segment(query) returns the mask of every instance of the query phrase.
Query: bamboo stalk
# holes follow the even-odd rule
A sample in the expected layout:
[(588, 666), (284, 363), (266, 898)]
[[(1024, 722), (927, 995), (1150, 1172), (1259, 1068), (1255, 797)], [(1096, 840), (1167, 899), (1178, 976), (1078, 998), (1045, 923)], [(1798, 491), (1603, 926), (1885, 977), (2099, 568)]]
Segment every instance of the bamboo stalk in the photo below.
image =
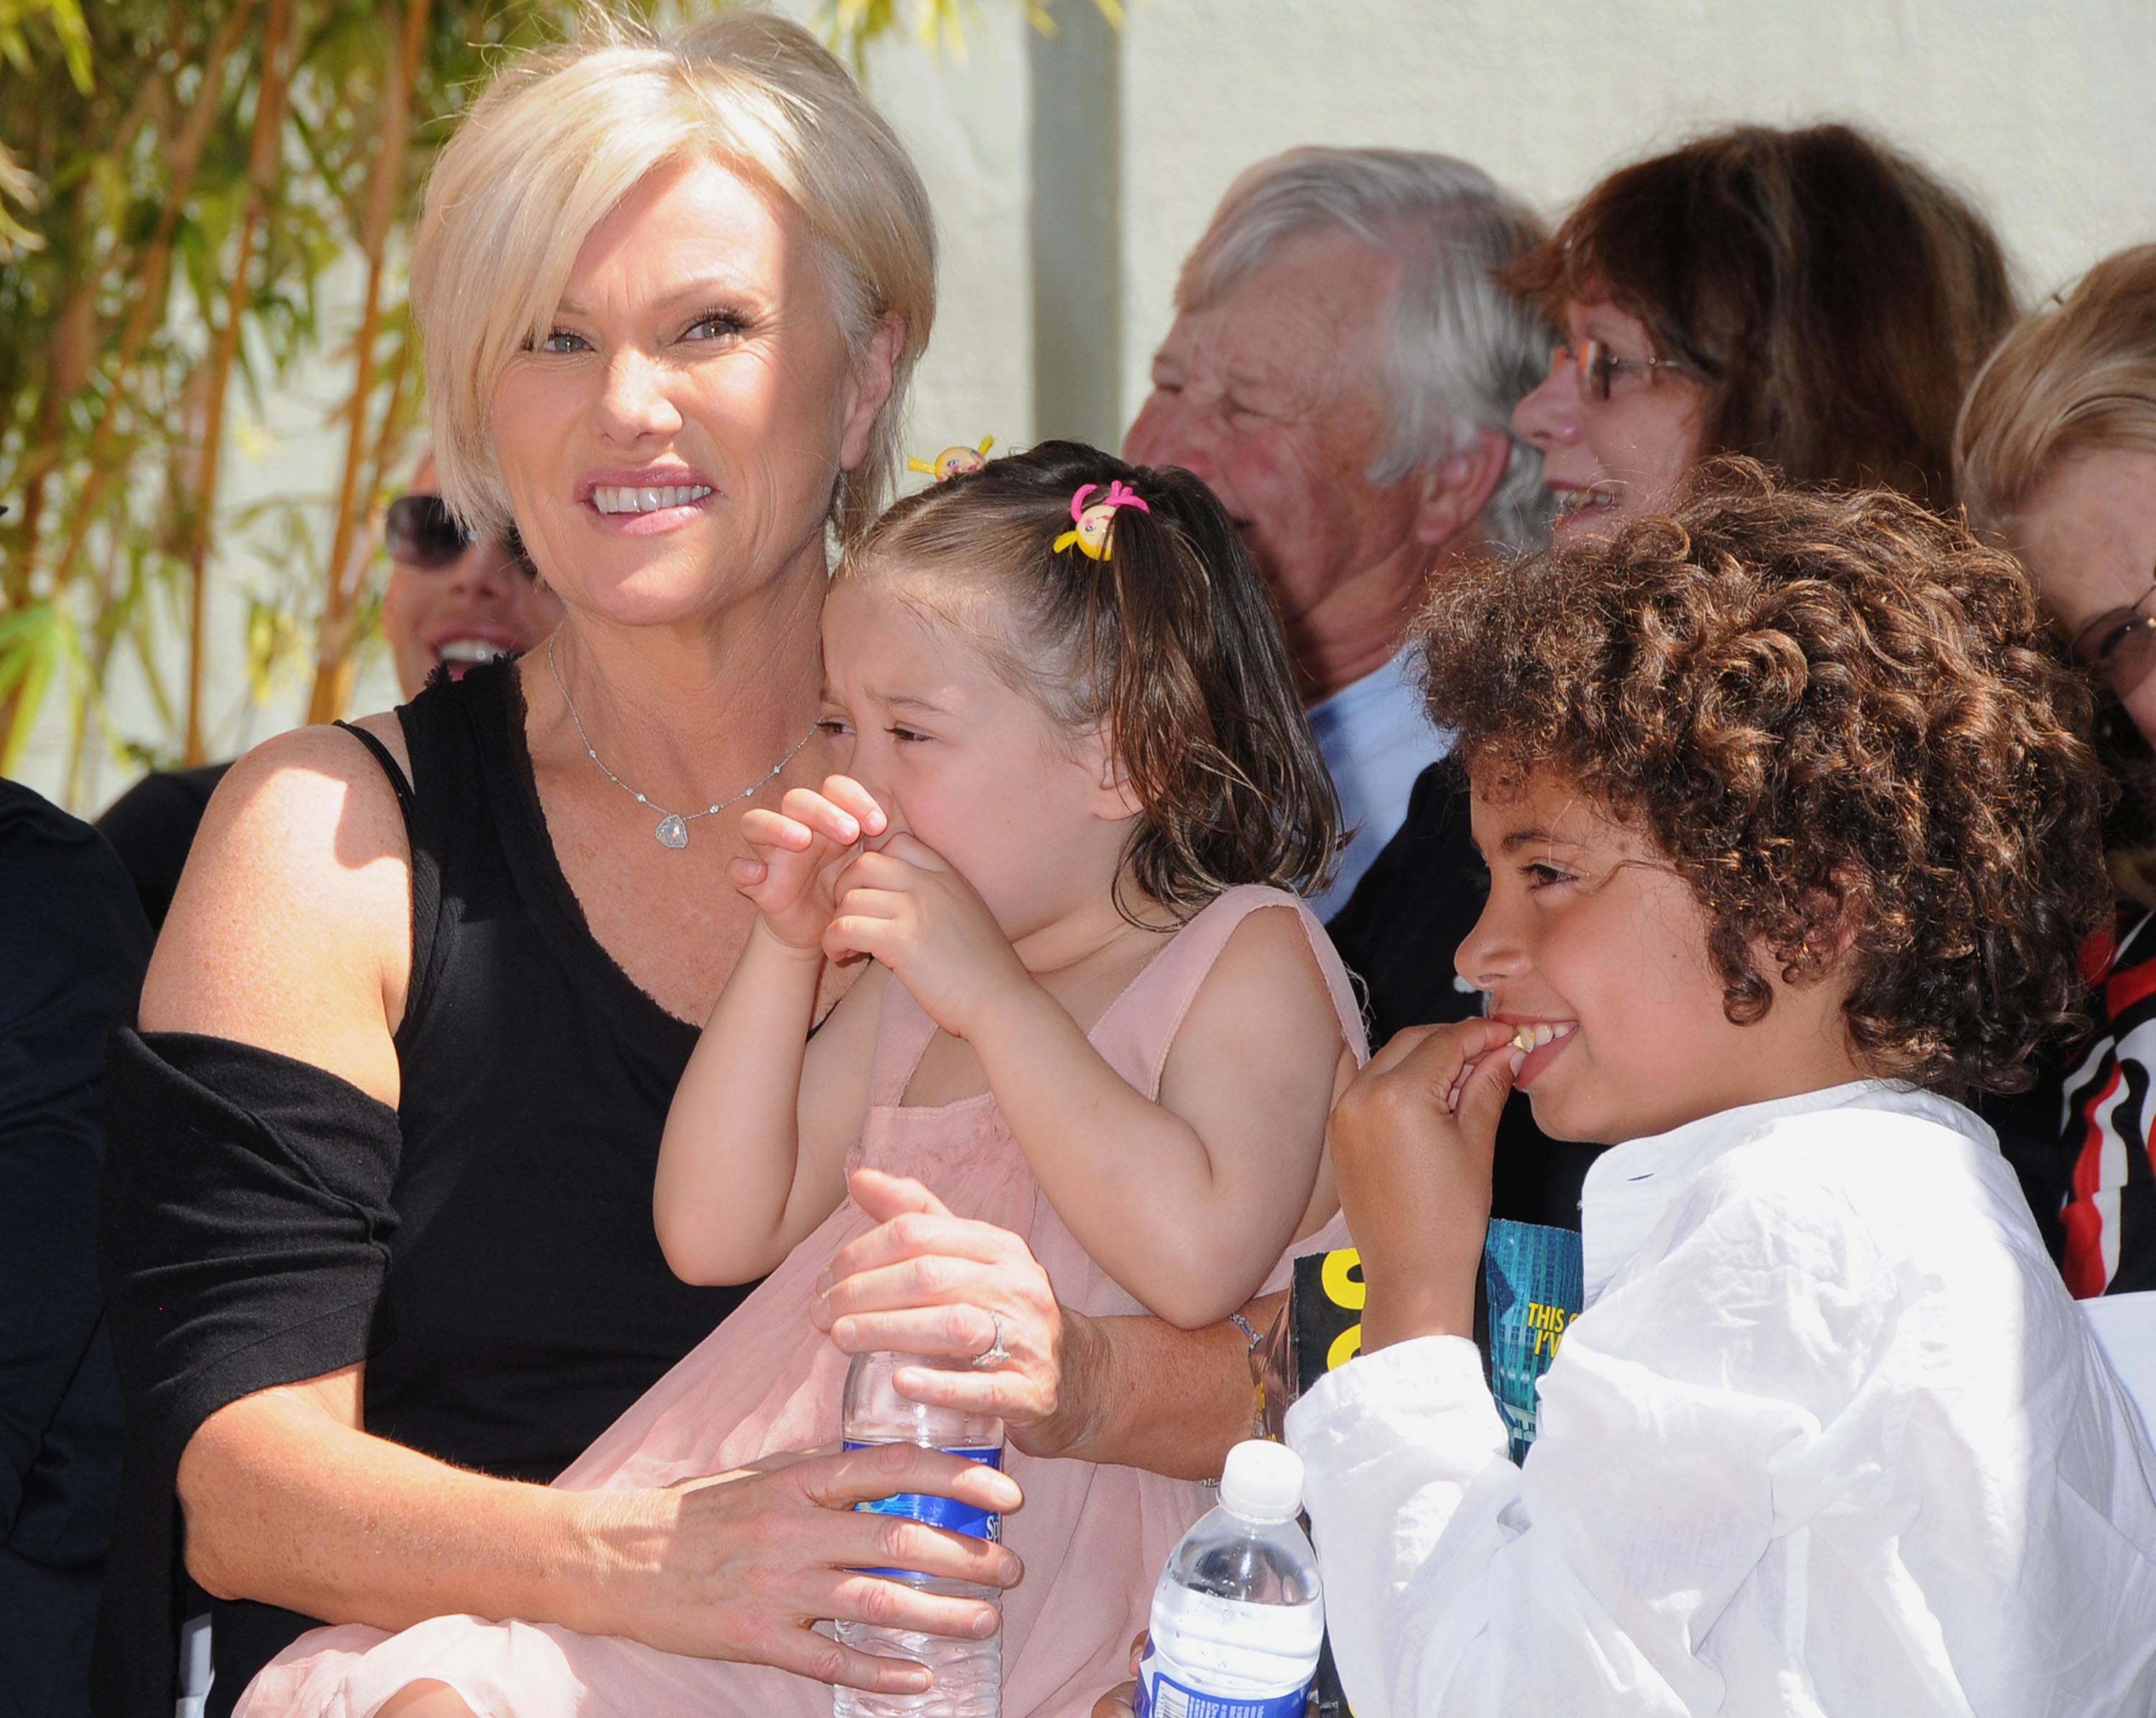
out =
[[(323, 616), (318, 635), (316, 668), (307, 719), (315, 723), (333, 721), (341, 714), (350, 695), (353, 676), (353, 623), (361, 564), (354, 564), (359, 512), (372, 496), (360, 496), (360, 477), (368, 455), (368, 403), (374, 384), (375, 347), (379, 331), (383, 253), (408, 154), (409, 95), (424, 39), (431, 0), (411, 0), (385, 85), (379, 142), (370, 174), (368, 207), (361, 240), (367, 264), (365, 299), (357, 351), (357, 373), (347, 410), (347, 445), (335, 528), (327, 563)], [(384, 9), (394, 17), (393, 3)]]
[[(111, 473), (111, 450), (129, 375), (146, 340), (165, 311), (164, 291), (174, 233), (215, 118), (227, 68), (252, 8), (254, 0), (236, 0), (213, 41), (203, 80), (172, 154), (172, 177), (141, 270), (142, 287), (123, 328), (112, 383), (92, 435), (84, 489), (74, 505), (69, 530), (55, 563), (55, 589), (64, 584), (72, 569)], [(279, 26), (283, 0), (273, 0), (270, 39), (264, 45), (265, 84), (268, 60), (281, 35)]]
[(63, 808), (73, 812), (85, 801), (85, 784), (90, 760), (90, 738), (93, 715), (100, 731), (104, 728), (103, 697), (109, 663), (124, 622), (115, 609), (120, 599), (116, 572), (123, 546), (116, 534), (108, 545), (105, 563), (99, 572), (97, 617), (94, 625), (85, 692), (77, 706)]
[(411, 364), (413, 342), (408, 330), (399, 347), (389, 381), (389, 391), (375, 440), (367, 492), (371, 495), (380, 495), (386, 485), (388, 466), (398, 450), (395, 440), (398, 419)]
[[(234, 0), (218, 32), (200, 85), (171, 155), (172, 178), (141, 270), (143, 285), (123, 328), (110, 392), (106, 397), (91, 440), (83, 491), (72, 504), (69, 529), (54, 563), (52, 589), (56, 598), (65, 589), (112, 473), (112, 448), (131, 370), (165, 306), (165, 286), (174, 233), (215, 120), (226, 70), (252, 9), (253, 0)], [(0, 763), (12, 762), (25, 737), (17, 730), (25, 714), (30, 685), (26, 679), (0, 698)], [(27, 541), (18, 571), (22, 589), (27, 593), (30, 576), (29, 545)], [(52, 401), (52, 421), (57, 434), (59, 401)], [(283, 0), (272, 0), (273, 17), (282, 9)], [(40, 480), (37, 498), (42, 509), (44, 485)]]
[(53, 465), (48, 451), (57, 443), (59, 430), (60, 395), (59, 387), (49, 383), (40, 411), (36, 444), (38, 450), (27, 463), (31, 471), (24, 487), (20, 550), (0, 575), (0, 611), (9, 611), (28, 604), (32, 589), (32, 567), (41, 524), (45, 488)]
[(202, 716), (207, 651), (208, 562), (213, 538), (224, 409), (232, 365), (236, 356), (248, 293), (248, 275), (254, 239), (263, 215), (263, 198), (259, 187), (250, 193), (227, 296), (226, 316), (213, 356), (200, 458), (199, 479), (189, 546), (191, 604), (183, 761), (189, 768), (207, 762)]
[(213, 539), (225, 402), (242, 327), (254, 237), (264, 217), (268, 196), (277, 181), (288, 69), (285, 50), (289, 0), (270, 0), (249, 154), (249, 191), (227, 297), (226, 317), (213, 359), (190, 545), (191, 607), (183, 759), (189, 767), (207, 761), (202, 723), (203, 692), (206, 676), (208, 560)]
[[(46, 486), (57, 459), (63, 403), (84, 386), (95, 358), (96, 327), (94, 285), (79, 275), (69, 288), (49, 351), (47, 378), (39, 408), (34, 448), (20, 469), (25, 477), (18, 554), (0, 582), (0, 610), (25, 606), (31, 598), (33, 567), (41, 527)], [(76, 239), (80, 244), (85, 198), (79, 191), (73, 205)]]

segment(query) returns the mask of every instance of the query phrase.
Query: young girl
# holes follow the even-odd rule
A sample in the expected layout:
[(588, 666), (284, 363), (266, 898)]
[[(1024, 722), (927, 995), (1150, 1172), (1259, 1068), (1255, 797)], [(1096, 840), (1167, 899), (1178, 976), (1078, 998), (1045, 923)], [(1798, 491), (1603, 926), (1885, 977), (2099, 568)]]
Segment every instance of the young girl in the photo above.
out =
[[(2079, 1000), (2075, 945), (2106, 909), (2087, 693), (2045, 650), (2035, 604), (2015, 563), (1898, 496), (1778, 495), (1748, 466), (1734, 493), (1445, 584), (1424, 619), (1432, 712), (1459, 732), (1492, 894), (1457, 967), (1490, 997), (1491, 1019), (1396, 1038), (1338, 1108), (1330, 1137), (1367, 1283), (1363, 1354), (1296, 1405), (1288, 1434), (1304, 1457), (1337, 1660), (1358, 1718), (1451, 1714), (2146, 1712), (2156, 1706), (2156, 1513), (2148, 1436), (2058, 1279), (1989, 1130), (1952, 1094), (2025, 1083), (2027, 1052)], [(1589, 1174), (1582, 1210), (1587, 1300), (1542, 1384), (1538, 1441), (1516, 1469), (1468, 1337), (1496, 1114), (1516, 1083), (1553, 1134), (1612, 1143)]]
[[(845, 1357), (809, 1324), (813, 1284), (837, 1249), (874, 1225), (846, 1194), (847, 1172), (865, 1166), (921, 1179), (952, 1210), (1024, 1236), (1064, 1303), (1092, 1314), (1152, 1311), (1188, 1325), (1217, 1321), (1284, 1273), (1281, 1255), (1342, 1241), (1322, 1144), (1327, 1113), (1364, 1054), (1359, 1017), (1339, 962), (1299, 897), (1327, 872), (1336, 848), (1333, 805), (1264, 589), (1219, 504), (1186, 472), (1132, 468), (1074, 444), (1050, 444), (939, 484), (896, 506), (841, 564), (824, 613), (828, 718), (847, 772), (744, 823), (753, 851), (732, 873), (761, 916), (674, 1099), (654, 1206), (669, 1261), (691, 1281), (767, 1280), (556, 1483), (579, 1490), (660, 1485), (836, 1439)], [(548, 1627), (444, 1617), (390, 1638), (350, 1626), (306, 1636), (254, 1682), (244, 1713), (568, 1712), (828, 1715), (829, 1687), (767, 1669), (671, 1656), (629, 1641)], [(1026, 1573), (1004, 1601), (1004, 1711), (1081, 1715), (1116, 1675), (1169, 1548), (1208, 1504), (1203, 1488), (1125, 1469), (1029, 1458), (1014, 1448), (1005, 1458), (1026, 1499), (1003, 1530)], [(870, 963), (819, 1026), (814, 1011), (829, 961)]]

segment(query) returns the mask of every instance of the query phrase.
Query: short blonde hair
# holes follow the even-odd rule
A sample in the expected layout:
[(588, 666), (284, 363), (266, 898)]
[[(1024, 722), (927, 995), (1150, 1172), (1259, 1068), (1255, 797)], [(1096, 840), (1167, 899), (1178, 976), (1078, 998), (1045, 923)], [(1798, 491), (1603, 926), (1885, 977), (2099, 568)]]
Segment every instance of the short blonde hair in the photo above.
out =
[(2025, 318), (2004, 341), (1975, 378), (1960, 414), (1954, 436), (1958, 490), (1975, 519), (1995, 530), (2029, 501), (2061, 455), (2091, 447), (2119, 447), (2156, 453), (2156, 244), (2118, 252), (2091, 269), (2067, 296)]
[(798, 25), (757, 11), (729, 12), (663, 36), (593, 13), (578, 40), (525, 55), (495, 78), (439, 159), (429, 184), (412, 265), (412, 302), (422, 330), (440, 489), (453, 511), (476, 530), (512, 522), (490, 428), (492, 395), (508, 364), (545, 336), (585, 238), (654, 169), (683, 159), (714, 158), (761, 183), (799, 213), (813, 232), (833, 311), (856, 358), (888, 316), (905, 327), (895, 384), (859, 470), (834, 475), (831, 519), (843, 542), (860, 535), (882, 509), (900, 465), (899, 437), (908, 381), (933, 324), (937, 247), (927, 194), (903, 146), (839, 63)]

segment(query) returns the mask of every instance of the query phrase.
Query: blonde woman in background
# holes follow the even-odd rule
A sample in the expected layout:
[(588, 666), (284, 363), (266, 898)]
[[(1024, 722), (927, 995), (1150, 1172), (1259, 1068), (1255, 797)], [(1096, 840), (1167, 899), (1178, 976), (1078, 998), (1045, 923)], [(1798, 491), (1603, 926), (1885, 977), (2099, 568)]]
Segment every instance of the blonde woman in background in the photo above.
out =
[(2156, 1175), (2150, 1149), (2156, 1125), (2156, 874), (2149, 867), (2156, 827), (2148, 801), (2149, 746), (2156, 741), (2156, 246), (2139, 246), (2103, 260), (2060, 301), (2034, 314), (2007, 338), (1974, 380), (1955, 436), (1958, 484), (1974, 518), (2002, 535), (2030, 572), (2061, 634), (2111, 695), (2098, 740), (2123, 779), (2123, 802), (2112, 818), (2111, 867), (2123, 898), (2108, 939), (2092, 953), (2097, 1034), (2066, 1067), (2061, 1147), (2066, 1278), (2077, 1297), (2156, 1288)]
[[(690, 1288), (669, 1273), (652, 1231), (653, 1173), (668, 1101), (754, 917), (726, 880), (745, 810), (826, 775), (818, 642), (829, 534), (855, 535), (888, 496), (906, 383), (933, 321), (933, 235), (924, 192), (901, 146), (836, 62), (795, 25), (742, 12), (667, 36), (584, 41), (511, 65), (482, 98), (435, 171), (413, 263), (442, 494), (470, 529), (516, 528), (565, 615), (546, 645), (434, 685), (396, 713), (280, 736), (235, 765), (211, 805), (130, 1031), (114, 1049), (103, 1248), (115, 1345), (130, 1398), (130, 1444), (96, 1672), (105, 1714), (169, 1714), (174, 1679), (172, 1585), (178, 1558), (215, 1597), (216, 1713), (312, 1621), (394, 1629), (443, 1613), (520, 1618), (866, 1687), (917, 1687), (917, 1668), (843, 1650), (811, 1624), (848, 1618), (962, 1636), (993, 1625), (989, 1607), (917, 1593), (856, 1571), (897, 1563), (898, 1526), (850, 1505), (898, 1491), (942, 1492), (993, 1510), (1021, 1501), (1009, 1479), (954, 1456), (904, 1448), (814, 1457), (700, 1484), (579, 1496), (545, 1484), (721, 1320), (747, 1290)], [(1164, 1412), (1192, 1359), (1240, 1371), (1241, 1337), (1065, 1314), (1025, 1248), (1001, 1231), (947, 1220), (908, 1182), (834, 1272), (840, 1345), (977, 1355), (1000, 1333), (1007, 1365), (967, 1379), (1022, 1448), (1203, 1476), (1248, 1417), (1248, 1393)], [(992, 1544), (948, 1536), (905, 1546), (905, 1566), (975, 1583), (1014, 1584), (1018, 1560)]]

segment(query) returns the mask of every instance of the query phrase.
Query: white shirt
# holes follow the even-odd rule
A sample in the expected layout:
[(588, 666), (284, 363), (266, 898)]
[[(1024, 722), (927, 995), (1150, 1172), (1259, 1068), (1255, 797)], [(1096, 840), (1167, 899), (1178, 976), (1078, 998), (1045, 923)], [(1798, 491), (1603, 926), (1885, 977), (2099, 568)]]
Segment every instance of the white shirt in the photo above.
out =
[(1337, 913), (1377, 856), (1404, 821), (1411, 789), (1421, 771), (1450, 751), (1452, 738), (1431, 726), (1405, 648), (1381, 667), (1343, 687), (1306, 712), (1340, 800), (1343, 828), (1354, 831), (1333, 882), (1309, 904), (1321, 922)]
[(1335, 1654), (1356, 1718), (1612, 1714), (2148, 1714), (2156, 1710), (2156, 1458), (2138, 1419), (2060, 1281), (1989, 1129), (1958, 1104), (1875, 1081), (1733, 1110), (1605, 1152), (1587, 1175), (1583, 1206), (1587, 1310), (1572, 1323), (1541, 1388), (1540, 1439), (1517, 1469), (1471, 1341), (1428, 1337), (1360, 1357), (1322, 1379), (1287, 1417), (1288, 1441), (1303, 1455)]

